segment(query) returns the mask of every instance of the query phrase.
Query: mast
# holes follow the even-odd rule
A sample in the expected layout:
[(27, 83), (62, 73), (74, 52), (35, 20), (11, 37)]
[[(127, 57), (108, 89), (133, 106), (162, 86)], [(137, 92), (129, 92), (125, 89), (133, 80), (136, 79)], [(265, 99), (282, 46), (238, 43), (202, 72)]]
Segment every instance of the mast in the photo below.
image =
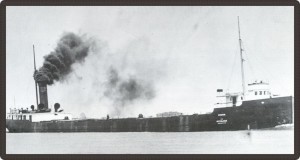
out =
[[(35, 55), (35, 49), (33, 44), (33, 51), (34, 65), (34, 76), (37, 71), (36, 68)], [(35, 84), (36, 98), (36, 105), (38, 108), (38, 95), (37, 88), (37, 84), (36, 80), (35, 80)], [(35, 79), (35, 77), (33, 78)]]
[(243, 50), (241, 44), (242, 42), (240, 34), (240, 30), (239, 19), (239, 15), (238, 18), (238, 26), (239, 40), (240, 52), (241, 62), (241, 66), (242, 80), (243, 94), (244, 97), (245, 95), (245, 79), (244, 72), (244, 68), (243, 64), (245, 60), (243, 58), (243, 53), (242, 55)]

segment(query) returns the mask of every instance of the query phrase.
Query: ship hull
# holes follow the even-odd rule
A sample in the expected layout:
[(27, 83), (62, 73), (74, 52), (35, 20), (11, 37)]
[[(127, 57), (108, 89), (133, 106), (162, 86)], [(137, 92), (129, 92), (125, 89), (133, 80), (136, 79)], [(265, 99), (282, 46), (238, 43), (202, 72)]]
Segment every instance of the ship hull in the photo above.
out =
[(193, 115), (186, 115), (170, 117), (142, 118), (107, 119), (109, 120), (96, 119), (52, 121), (32, 122), (28, 120), (14, 120), (6, 119), (6, 126), (9, 132), (184, 132), (207, 131), (221, 131), (254, 129), (271, 128), (283, 124), (288, 124), (293, 123), (293, 119), (292, 96), (289, 97), (282, 97), (248, 101), (244, 101), (242, 105), (237, 107), (233, 107), (215, 108), (213, 112), (209, 114)]

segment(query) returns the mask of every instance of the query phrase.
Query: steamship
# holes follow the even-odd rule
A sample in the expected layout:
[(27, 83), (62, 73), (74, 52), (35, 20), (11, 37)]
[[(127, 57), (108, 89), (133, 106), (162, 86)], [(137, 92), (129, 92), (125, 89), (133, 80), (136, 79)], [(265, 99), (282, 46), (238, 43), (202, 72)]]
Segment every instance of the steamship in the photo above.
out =
[(272, 94), (268, 83), (261, 81), (256, 81), (246, 85), (244, 78), (244, 66), (243, 51), (241, 44), (239, 21), (238, 20), (239, 41), (240, 51), (241, 69), (243, 92), (229, 93), (223, 91), (223, 89), (217, 89), (217, 97), (219, 101), (214, 108), (213, 112), (205, 114), (181, 115), (182, 114), (165, 117), (159, 117), (143, 118), (142, 114), (135, 118), (129, 118), (115, 119), (107, 117), (107, 119), (76, 119), (72, 117), (72, 114), (66, 113), (60, 108), (60, 104), (56, 103), (53, 110), (48, 106), (47, 85), (43, 80), (35, 79), (36, 94), (37, 100), (37, 109), (32, 105), (30, 110), (26, 109), (11, 109), (6, 118), (6, 127), (9, 132), (182, 132), (205, 131), (218, 131), (241, 130), (271, 128), (285, 124), (293, 124), (293, 96), (276, 96)]

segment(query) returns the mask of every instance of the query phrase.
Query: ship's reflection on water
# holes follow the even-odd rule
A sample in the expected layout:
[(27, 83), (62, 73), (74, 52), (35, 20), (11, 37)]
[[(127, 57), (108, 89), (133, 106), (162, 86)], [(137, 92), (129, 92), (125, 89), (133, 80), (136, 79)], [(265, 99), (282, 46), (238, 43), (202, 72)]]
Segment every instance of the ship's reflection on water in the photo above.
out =
[(107, 133), (100, 132), (86, 133), (6, 133), (6, 148), (7, 154), (128, 154), (126, 153), (133, 154), (290, 154), (294, 153), (294, 128), (289, 129), (279, 130), (258, 130), (236, 131), (212, 132), (127, 132), (119, 133), (121, 132)]

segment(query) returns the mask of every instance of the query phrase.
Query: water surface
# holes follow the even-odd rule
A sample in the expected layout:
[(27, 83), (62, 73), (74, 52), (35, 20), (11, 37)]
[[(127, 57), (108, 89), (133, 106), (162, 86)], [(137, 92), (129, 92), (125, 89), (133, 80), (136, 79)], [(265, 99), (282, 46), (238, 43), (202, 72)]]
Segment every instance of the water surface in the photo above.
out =
[(86, 133), (6, 133), (6, 153), (9, 154), (294, 154), (294, 130), (290, 129), (291, 130), (265, 130), (239, 131), (209, 132), (129, 132), (119, 133), (121, 132), (110, 133), (98, 132)]

